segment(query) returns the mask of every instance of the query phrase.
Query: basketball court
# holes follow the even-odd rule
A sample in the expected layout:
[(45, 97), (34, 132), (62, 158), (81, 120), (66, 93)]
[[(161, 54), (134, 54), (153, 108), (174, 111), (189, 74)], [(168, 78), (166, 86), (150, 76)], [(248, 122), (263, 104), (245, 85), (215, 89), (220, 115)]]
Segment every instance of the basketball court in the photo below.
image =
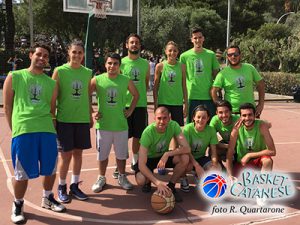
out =
[[(28, 220), (26, 224), (33, 225), (49, 224), (70, 225), (83, 224), (87, 225), (100, 224), (203, 224), (207, 225), (216, 224), (296, 224), (300, 219), (300, 168), (299, 164), (300, 154), (300, 126), (300, 104), (281, 102), (267, 102), (261, 118), (272, 122), (271, 132), (275, 142), (277, 154), (274, 158), (274, 170), (288, 173), (291, 177), (296, 188), (295, 198), (275, 203), (285, 208), (285, 214), (264, 214), (231, 216), (233, 215), (218, 216), (210, 214), (208, 207), (219, 203), (206, 201), (199, 193), (193, 179), (192, 175), (188, 176), (192, 188), (188, 194), (179, 191), (183, 199), (183, 203), (176, 203), (174, 210), (170, 214), (162, 215), (153, 211), (150, 204), (151, 193), (143, 193), (134, 181), (134, 173), (130, 171), (130, 160), (127, 161), (127, 170), (128, 178), (134, 185), (134, 190), (124, 191), (112, 177), (115, 166), (114, 151), (111, 152), (106, 176), (107, 184), (101, 193), (93, 193), (91, 188), (98, 176), (97, 159), (97, 152), (95, 146), (95, 129), (91, 129), (93, 147), (89, 150), (84, 151), (81, 178), (83, 182), (81, 188), (90, 198), (86, 201), (72, 200), (71, 204), (64, 204), (67, 208), (66, 213), (55, 213), (40, 207), (42, 191), (41, 179), (30, 180), (25, 199), (25, 205), (24, 209)], [(12, 180), (14, 176), (10, 154), (11, 134), (4, 115), (3, 108), (0, 108), (0, 122), (1, 126), (0, 137), (0, 177), (1, 181), (0, 186), (0, 212), (1, 218), (0, 225), (11, 224), (10, 219), (13, 197)], [(97, 2), (96, 1), (64, 0), (64, 10), (68, 12), (89, 13), (93, 11), (98, 18), (103, 18), (107, 15), (120, 16), (132, 16), (133, 0), (117, 0)], [(153, 122), (153, 105), (148, 105), (149, 122)], [(158, 176), (167, 183), (172, 171), (168, 171), (168, 175)], [(53, 191), (57, 196), (57, 179)], [(69, 170), (68, 183), (72, 172)], [(156, 188), (152, 188), (153, 193)]]
[[(55, 213), (49, 210), (45, 210), (40, 207), (42, 190), (41, 185), (41, 179), (30, 180), (27, 192), (25, 196), (25, 212), (28, 219), (27, 224), (33, 225), (42, 224), (60, 224), (64, 225), (85, 224), (178, 224), (246, 224), (297, 224), (296, 221), (300, 219), (300, 200), (299, 196), (300, 184), (300, 169), (299, 165), (300, 151), (299, 127), (300, 121), (300, 104), (295, 103), (275, 102), (266, 102), (262, 117), (272, 123), (271, 133), (276, 144), (277, 154), (274, 158), (274, 170), (288, 173), (291, 177), (296, 187), (296, 196), (289, 200), (276, 202), (276, 205), (284, 206), (286, 210), (284, 214), (260, 215), (218, 216), (209, 214), (208, 206), (219, 203), (209, 202), (202, 197), (196, 189), (194, 184), (193, 177), (189, 174), (189, 180), (192, 187), (190, 193), (184, 193), (178, 190), (183, 198), (183, 203), (176, 203), (174, 210), (169, 214), (165, 215), (161, 215), (153, 211), (150, 204), (151, 194), (142, 192), (140, 187), (136, 185), (133, 172), (130, 171), (130, 161), (127, 162), (127, 171), (129, 180), (134, 184), (134, 189), (129, 191), (122, 190), (116, 180), (111, 177), (115, 167), (114, 153), (112, 152), (110, 156), (109, 167), (107, 173), (107, 185), (103, 191), (99, 193), (93, 193), (91, 187), (97, 178), (98, 172), (96, 159), (95, 138), (95, 134), (94, 129), (91, 130), (92, 136), (93, 148), (84, 152), (83, 159), (83, 167), (81, 178), (83, 181), (81, 188), (90, 198), (86, 201), (79, 201), (75, 199), (69, 204), (65, 204), (67, 208), (67, 213)], [(3, 113), (3, 108), (0, 108), (0, 122), (1, 126), (0, 147), (0, 156), (1, 160), (0, 171), (0, 177), (2, 181), (0, 184), (0, 195), (1, 203), (0, 208), (1, 218), (0, 225), (10, 224), (11, 207), (13, 199), (11, 182), (13, 178), (13, 172), (10, 154), (11, 135)], [(153, 106), (149, 106), (148, 110), (150, 123), (153, 121)], [(159, 177), (167, 182), (170, 174)], [(54, 187), (55, 196), (57, 193), (57, 180)], [(71, 172), (67, 178), (70, 179)], [(156, 188), (152, 188), (152, 193), (155, 189)]]

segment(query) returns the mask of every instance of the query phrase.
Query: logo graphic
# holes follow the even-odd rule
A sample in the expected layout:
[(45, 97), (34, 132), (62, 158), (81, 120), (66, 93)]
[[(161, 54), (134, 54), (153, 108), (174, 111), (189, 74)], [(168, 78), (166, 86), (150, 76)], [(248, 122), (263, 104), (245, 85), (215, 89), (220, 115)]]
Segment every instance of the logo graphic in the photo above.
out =
[(219, 198), (223, 196), (224, 195), (227, 188), (226, 180), (221, 176), (216, 174), (211, 174), (205, 178), (202, 184), (202, 187), (203, 191), (208, 197), (213, 198)]
[(236, 79), (237, 88), (239, 89), (243, 89), (245, 86), (245, 80), (243, 76), (241, 76)]
[(246, 146), (245, 146), (249, 152), (253, 151), (254, 139), (253, 137), (247, 137), (246, 141), (245, 142)]
[(131, 72), (132, 80), (134, 83), (138, 83), (140, 80), (139, 81), (140, 72), (138, 68), (132, 68)]
[(200, 59), (195, 59), (194, 64), (194, 68), (197, 75), (201, 74), (202, 73), (204, 68), (203, 63), (204, 62)]
[(117, 97), (117, 89), (113, 88), (111, 88), (107, 90), (107, 98), (108, 96), (107, 102), (109, 105), (114, 106), (118, 103), (117, 102), (115, 98)]
[(200, 150), (202, 146), (203, 145), (201, 140), (195, 140), (194, 142), (193, 140), (192, 147), (192, 152), (197, 153), (195, 152), (200, 152)]
[(158, 153), (162, 153), (166, 146), (166, 141), (164, 140), (160, 141), (156, 146), (156, 152)]
[(168, 76), (169, 78), (168, 83), (171, 85), (176, 82), (174, 80), (174, 79), (176, 76), (176, 72), (172, 70), (168, 72)]
[(39, 97), (41, 94), (42, 90), (42, 86), (41, 86), (37, 84), (32, 84), (31, 86), (30, 84), (29, 91), (31, 95), (30, 99), (32, 103), (38, 103), (40, 102), (40, 98)]
[(80, 90), (81, 92), (82, 86), (83, 86), (81, 81), (80, 80), (76, 80), (72, 82), (72, 87), (74, 91), (72, 94), (73, 98), (75, 99), (79, 99), (81, 95)]

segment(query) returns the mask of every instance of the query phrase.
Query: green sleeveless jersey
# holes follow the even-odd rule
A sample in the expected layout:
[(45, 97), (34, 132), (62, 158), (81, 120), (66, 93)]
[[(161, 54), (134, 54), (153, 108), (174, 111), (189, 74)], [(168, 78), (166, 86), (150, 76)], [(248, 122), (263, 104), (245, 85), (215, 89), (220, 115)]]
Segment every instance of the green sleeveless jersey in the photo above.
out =
[(179, 105), (179, 106), (183, 104), (183, 99), (182, 78), (182, 66), (180, 62), (178, 62), (174, 65), (168, 64), (168, 62), (167, 61), (163, 61), (163, 68), (162, 73), (160, 79), (158, 94), (158, 104), (161, 105)]
[(224, 141), (229, 142), (230, 136), (232, 130), (234, 125), (239, 118), (239, 116), (237, 115), (232, 114), (231, 117), (232, 123), (228, 125), (224, 125), (217, 115), (213, 116), (213, 117), (210, 122), (210, 126), (215, 128), (216, 132), (218, 132), (221, 136)]
[(194, 126), (194, 123), (190, 123), (184, 126), (183, 133), (189, 144), (191, 149), (191, 152), (195, 159), (198, 159), (204, 156), (205, 156), (207, 148), (210, 145), (214, 145), (218, 144), (218, 141), (215, 129), (214, 128), (207, 125), (204, 129), (203, 131), (198, 132)]
[(64, 65), (57, 67), (56, 70), (58, 74), (59, 87), (59, 91), (57, 101), (57, 120), (61, 122), (70, 123), (90, 123), (90, 108), (89, 85), (90, 81), (92, 77), (92, 71), (89, 69), (83, 66), (77, 69), (72, 68), (69, 64), (64, 64)]
[(213, 70), (219, 69), (219, 64), (216, 57), (214, 52), (210, 50), (204, 48), (200, 53), (196, 53), (193, 49), (191, 49), (181, 54), (180, 58), (180, 62), (186, 65), (186, 76), (188, 95), (188, 99), (193, 100), (211, 100), (210, 91), (213, 83), (213, 79), (212, 74)]
[(55, 87), (55, 81), (53, 80), (45, 74), (35, 75), (28, 71), (28, 69), (21, 69), (23, 70), (12, 71), (12, 88), (14, 92), (13, 108), (12, 117), (12, 136), (15, 137), (22, 134), (28, 133), (43, 132), (56, 133), (52, 120), (52, 116), (50, 112), (51, 108), (51, 101)]
[(224, 89), (225, 94), (224, 99), (228, 101), (232, 104), (233, 112), (239, 112), (239, 106), (244, 103), (251, 103), (255, 106), (254, 91), (254, 83), (255, 83), (263, 79), (262, 78), (256, 69), (250, 64), (246, 63), (242, 63), (241, 68), (237, 69), (233, 69), (229, 66), (220, 71), (216, 77), (215, 82), (214, 80), (213, 86), (219, 88)]
[(258, 152), (267, 148), (263, 137), (261, 134), (260, 129), (260, 124), (263, 122), (259, 120), (255, 120), (255, 122), (254, 127), (250, 130), (246, 130), (245, 126), (241, 126), (239, 130), (238, 137), (236, 145), (237, 159), (239, 163), (243, 157), (244, 156), (249, 152)]
[(181, 133), (181, 129), (177, 122), (170, 120), (170, 121), (166, 129), (166, 132), (162, 133), (158, 133), (156, 129), (156, 125), (155, 123), (149, 124), (143, 132), (140, 140), (140, 144), (144, 147), (148, 149), (148, 158), (157, 158), (162, 156), (165, 152), (169, 151), (169, 145), (172, 138), (177, 136)]
[(108, 77), (107, 72), (96, 77), (96, 88), (98, 105), (98, 109), (102, 117), (97, 121), (96, 125), (96, 129), (108, 131), (123, 131), (128, 130), (128, 126), (126, 116), (125, 118), (124, 112), (126, 105), (126, 95), (128, 87), (129, 78), (120, 74), (114, 79)]
[[(128, 56), (122, 59), (122, 62), (120, 68), (122, 74), (130, 78), (133, 82), (139, 93), (139, 99), (137, 103), (136, 107), (147, 107), (147, 94), (146, 81), (146, 77), (149, 66), (148, 61), (142, 58), (141, 57), (135, 60), (131, 60)], [(126, 106), (129, 107), (131, 103), (132, 99), (132, 96), (128, 90), (127, 92), (127, 101)]]

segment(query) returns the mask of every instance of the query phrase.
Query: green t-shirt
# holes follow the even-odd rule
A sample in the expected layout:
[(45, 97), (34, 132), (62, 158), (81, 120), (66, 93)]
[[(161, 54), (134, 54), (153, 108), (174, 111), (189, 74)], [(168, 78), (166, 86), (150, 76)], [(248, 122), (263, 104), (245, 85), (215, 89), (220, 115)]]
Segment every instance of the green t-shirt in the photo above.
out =
[[(139, 99), (137, 103), (136, 107), (147, 107), (147, 96), (146, 77), (149, 66), (148, 61), (142, 58), (141, 57), (135, 60), (131, 60), (128, 56), (122, 59), (122, 62), (120, 68), (122, 74), (130, 78), (133, 82), (138, 91), (139, 95)], [(133, 98), (129, 91), (127, 93), (127, 101), (126, 106), (129, 107)]]
[(261, 134), (260, 129), (260, 124), (263, 122), (259, 120), (255, 120), (255, 122), (254, 127), (250, 130), (246, 130), (245, 126), (243, 125), (240, 127), (237, 140), (236, 147), (237, 157), (237, 161), (240, 162), (243, 157), (244, 156), (249, 152), (258, 152), (267, 148), (263, 137)]
[(161, 105), (177, 105), (179, 106), (183, 104), (183, 99), (182, 78), (182, 66), (180, 62), (178, 62), (174, 65), (171, 65), (166, 62), (168, 61), (163, 61), (163, 68), (162, 73), (160, 79), (158, 94), (158, 104)]
[(90, 123), (90, 108), (89, 85), (90, 81), (92, 77), (92, 71), (89, 69), (83, 66), (77, 69), (72, 68), (69, 64), (64, 64), (64, 65), (57, 67), (56, 70), (58, 74), (59, 87), (59, 91), (57, 101), (57, 120), (61, 122), (70, 123)]
[(177, 137), (181, 132), (181, 129), (177, 122), (170, 120), (165, 133), (158, 133), (156, 127), (155, 123), (149, 124), (143, 132), (140, 140), (140, 144), (144, 147), (148, 149), (148, 158), (156, 158), (160, 157), (166, 152), (169, 150), (169, 146), (170, 142), (173, 137)]
[(215, 129), (214, 128), (207, 125), (204, 129), (203, 131), (198, 132), (194, 126), (194, 123), (190, 123), (184, 126), (183, 133), (189, 144), (191, 148), (191, 152), (195, 159), (205, 156), (206, 150), (209, 145), (214, 145), (218, 144), (218, 141)]
[(254, 84), (263, 79), (262, 78), (256, 69), (251, 64), (241, 63), (241, 68), (237, 69), (233, 69), (229, 66), (220, 71), (217, 76), (213, 84), (214, 87), (223, 88), (225, 93), (224, 99), (230, 102), (233, 108), (233, 112), (238, 112), (241, 104), (249, 102), (250, 103), (255, 104), (254, 95)]
[(43, 132), (56, 133), (52, 120), (52, 116), (50, 112), (51, 108), (51, 101), (55, 87), (55, 81), (53, 80), (45, 74), (35, 75), (28, 71), (28, 69), (21, 69), (23, 70), (12, 71), (12, 88), (14, 92), (13, 108), (12, 117), (12, 136), (15, 137), (22, 134), (28, 133)]
[(229, 142), (231, 132), (236, 122), (239, 118), (239, 116), (237, 115), (232, 114), (231, 117), (232, 123), (228, 125), (224, 125), (217, 115), (213, 116), (213, 117), (210, 122), (210, 126), (215, 128), (216, 132), (218, 132), (221, 136), (224, 141)]
[(214, 52), (210, 50), (204, 48), (200, 53), (196, 53), (193, 49), (191, 49), (181, 54), (180, 59), (181, 62), (186, 65), (186, 78), (187, 82), (188, 98), (191, 100), (211, 100), (210, 90), (212, 86), (213, 80), (212, 74), (213, 70), (219, 69), (219, 64), (216, 57)]
[(128, 87), (129, 82), (129, 78), (120, 74), (114, 79), (108, 77), (107, 72), (96, 77), (96, 88), (98, 104), (98, 109), (102, 117), (97, 121), (96, 125), (96, 129), (110, 131), (123, 131), (128, 130), (127, 120), (124, 114), (124, 110), (126, 106), (126, 95)]

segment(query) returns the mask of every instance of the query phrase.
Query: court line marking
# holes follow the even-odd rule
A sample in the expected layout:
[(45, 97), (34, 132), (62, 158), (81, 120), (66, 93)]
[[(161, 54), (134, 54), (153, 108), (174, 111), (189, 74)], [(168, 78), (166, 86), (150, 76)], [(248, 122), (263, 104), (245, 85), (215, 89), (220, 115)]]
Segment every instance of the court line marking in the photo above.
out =
[[(148, 220), (144, 221), (130, 220), (125, 221), (123, 220), (116, 220), (98, 219), (87, 217), (76, 216), (64, 213), (60, 214), (43, 208), (39, 206), (24, 198), (25, 204), (34, 209), (41, 212), (52, 215), (55, 217), (59, 217), (75, 221), (84, 222), (84, 221), (89, 222), (103, 223), (116, 224), (156, 224), (180, 222), (185, 222), (189, 223), (192, 221), (197, 221), (205, 219), (213, 218), (213, 215), (208, 214), (201, 216), (196, 216), (167, 220)], [(11, 173), (3, 152), (2, 148), (0, 146), (0, 157), (4, 160), (3, 164), (7, 178), (7, 186), (9, 191), (13, 195), (12, 177), (13, 177)], [(270, 217), (266, 219), (262, 219), (260, 223), (264, 223), (264, 220), (267, 222), (278, 220), (282, 220), (289, 217), (300, 214), (300, 209), (298, 211), (288, 214), (282, 216)], [(251, 221), (240, 223), (241, 225), (246, 224), (254, 224), (255, 221)], [(114, 166), (109, 168), (115, 168)]]

